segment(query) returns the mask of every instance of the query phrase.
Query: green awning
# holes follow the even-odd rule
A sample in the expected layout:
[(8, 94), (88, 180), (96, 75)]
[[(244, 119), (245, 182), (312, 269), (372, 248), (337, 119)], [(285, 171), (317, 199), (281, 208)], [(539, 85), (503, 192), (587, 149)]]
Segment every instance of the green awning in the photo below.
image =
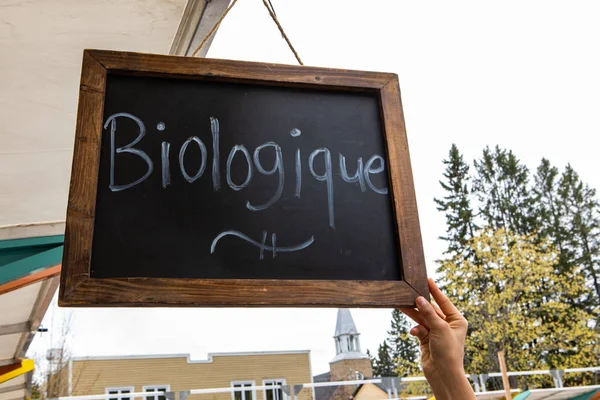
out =
[(0, 285), (26, 276), (41, 270), (60, 264), (62, 261), (64, 235), (56, 235), (54, 236), (49, 236), (33, 238), (17, 239), (0, 241)]

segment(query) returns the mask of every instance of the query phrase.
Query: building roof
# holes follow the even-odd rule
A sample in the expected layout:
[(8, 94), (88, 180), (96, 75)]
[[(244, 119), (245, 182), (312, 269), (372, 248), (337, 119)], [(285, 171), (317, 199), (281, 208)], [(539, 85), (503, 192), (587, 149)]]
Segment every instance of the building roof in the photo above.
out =
[(373, 382), (369, 382), (367, 383), (358, 385), (353, 393), (352, 397), (356, 397), (356, 396), (363, 387), (365, 385), (366, 385), (370, 384), (375, 386), (385, 393), (386, 397), (387, 395), (387, 388), (381, 383)]
[(343, 308), (338, 309), (336, 326), (334, 338), (335, 337), (346, 334), (350, 334), (357, 335), (358, 332), (349, 309)]
[[(323, 387), (315, 387), (314, 390), (315, 396), (315, 400), (329, 400), (333, 395), (339, 386), (327, 386)], [(320, 374), (313, 377), (313, 383), (326, 382), (330, 382), (331, 378), (330, 372)]]
[(129, 360), (152, 359), (162, 359), (185, 358), (189, 364), (198, 363), (212, 363), (214, 357), (256, 356), (270, 356), (296, 354), (305, 354), (310, 355), (310, 350), (289, 350), (285, 351), (267, 351), (245, 352), (230, 352), (208, 353), (206, 359), (192, 359), (190, 354), (181, 353), (177, 354), (151, 354), (129, 355), (88, 356), (76, 357), (70, 358), (74, 361), (93, 361), (116, 360)]
[(364, 353), (357, 351), (346, 351), (348, 352), (343, 352), (336, 355), (332, 361), (330, 361), (330, 364), (345, 360), (370, 359), (369, 358), (369, 356)]
[(330, 380), (331, 375), (330, 372), (326, 372), (315, 376), (313, 378), (313, 382), (316, 383), (325, 382), (329, 382)]

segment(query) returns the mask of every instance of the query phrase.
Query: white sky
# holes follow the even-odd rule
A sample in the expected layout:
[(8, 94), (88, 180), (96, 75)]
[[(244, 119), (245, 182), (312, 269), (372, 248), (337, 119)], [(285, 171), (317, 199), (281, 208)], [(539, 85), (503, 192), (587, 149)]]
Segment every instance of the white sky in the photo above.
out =
[[(597, 173), (597, 135), (600, 130), (600, 45), (599, 3), (592, 1), (401, 1), (272, 0), (277, 15), (306, 65), (395, 72), (399, 75), (428, 267), (431, 275), (445, 245), (437, 239), (445, 230), (443, 215), (436, 211), (432, 198), (441, 195), (438, 184), (443, 168), (441, 163), (453, 141), (469, 160), (479, 156), (485, 145), (498, 145), (511, 149), (533, 170), (544, 156), (560, 167), (570, 162), (583, 179), (594, 187), (600, 187), (600, 177)], [(329, 371), (328, 363), (334, 356), (335, 309), (81, 309), (73, 311), (74, 321), (72, 349), (76, 355), (167, 353), (192, 353), (195, 358), (211, 352), (311, 349), (313, 374)], [(222, 25), (209, 53), (209, 57), (296, 64), (294, 58), (259, 0), (239, 0)], [(362, 348), (374, 352), (389, 328), (390, 310), (360, 309), (352, 312), (361, 335)], [(47, 333), (34, 341), (32, 352), (38, 351), (49, 341)]]

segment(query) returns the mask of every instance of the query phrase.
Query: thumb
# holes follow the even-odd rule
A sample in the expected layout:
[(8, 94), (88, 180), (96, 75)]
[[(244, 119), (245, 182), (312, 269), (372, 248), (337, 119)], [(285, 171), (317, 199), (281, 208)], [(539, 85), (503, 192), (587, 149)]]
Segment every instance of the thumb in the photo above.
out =
[(426, 345), (429, 343), (429, 330), (423, 326), (419, 325), (412, 328), (409, 333), (413, 336), (417, 337), (419, 341), (421, 346)]

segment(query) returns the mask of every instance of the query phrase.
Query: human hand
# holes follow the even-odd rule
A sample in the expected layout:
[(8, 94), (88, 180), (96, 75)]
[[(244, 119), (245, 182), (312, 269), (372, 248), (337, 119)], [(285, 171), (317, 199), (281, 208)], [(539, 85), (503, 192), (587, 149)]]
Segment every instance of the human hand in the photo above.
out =
[(429, 289), (437, 305), (428, 302), (422, 297), (417, 298), (417, 309), (407, 308), (401, 308), (402, 312), (419, 324), (410, 330), (410, 334), (417, 337), (420, 343), (422, 365), (424, 374), (431, 386), (437, 399), (475, 399), (472, 389), (466, 378), (463, 365), (464, 347), (468, 324), (465, 318), (441, 291), (430, 277), (429, 282)]

